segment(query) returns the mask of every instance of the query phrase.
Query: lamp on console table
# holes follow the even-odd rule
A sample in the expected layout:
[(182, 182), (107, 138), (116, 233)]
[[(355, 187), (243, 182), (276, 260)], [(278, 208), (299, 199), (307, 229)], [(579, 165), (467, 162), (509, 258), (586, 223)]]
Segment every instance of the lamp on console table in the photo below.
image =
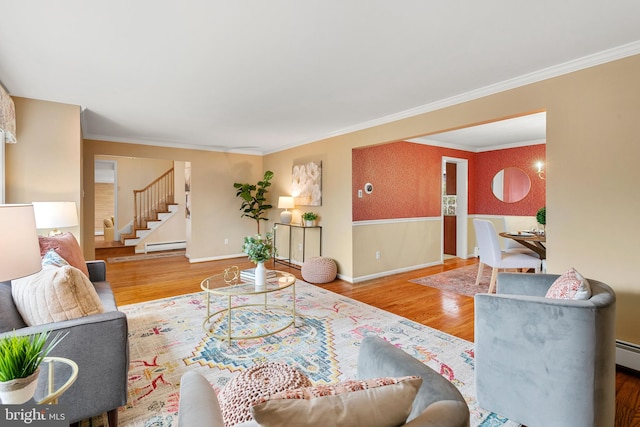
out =
[(0, 227), (2, 234), (0, 241), (0, 281), (6, 281), (23, 277), (33, 274), (41, 270), (41, 260), (38, 236), (35, 224), (34, 210), (32, 205), (0, 205)]
[(280, 215), (280, 220), (282, 224), (290, 224), (292, 219), (292, 213), (286, 209), (292, 209), (295, 207), (294, 202), (294, 198), (290, 196), (280, 196), (278, 203), (278, 208), (285, 209)]
[(70, 227), (74, 227), (78, 225), (78, 217), (75, 202), (33, 202), (37, 229), (52, 229), (48, 236), (53, 236), (63, 234), (58, 228)]

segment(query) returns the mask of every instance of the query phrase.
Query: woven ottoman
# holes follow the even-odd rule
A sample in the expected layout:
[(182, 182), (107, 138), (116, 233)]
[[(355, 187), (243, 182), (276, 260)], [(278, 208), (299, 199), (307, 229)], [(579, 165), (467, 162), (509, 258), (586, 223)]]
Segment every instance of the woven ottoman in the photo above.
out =
[(337, 271), (337, 267), (335, 262), (333, 259), (325, 257), (313, 257), (303, 263), (301, 269), (301, 273), (304, 280), (310, 283), (317, 284), (329, 283), (336, 279)]
[(258, 364), (241, 372), (238, 376), (232, 379), (220, 392), (218, 397), (225, 426), (229, 427), (252, 419), (250, 407), (259, 402), (261, 398), (286, 390), (312, 386), (311, 382), (303, 373), (283, 362), (267, 362)]

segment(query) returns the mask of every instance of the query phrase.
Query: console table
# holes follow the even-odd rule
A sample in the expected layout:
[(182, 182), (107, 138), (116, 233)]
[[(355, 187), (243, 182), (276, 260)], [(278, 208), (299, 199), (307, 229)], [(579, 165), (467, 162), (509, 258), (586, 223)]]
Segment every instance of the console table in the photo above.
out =
[(275, 245), (277, 241), (276, 239), (278, 227), (289, 227), (288, 248), (288, 258), (279, 259), (276, 257), (273, 258), (274, 262), (274, 269), (276, 263), (278, 263), (292, 268), (301, 269), (301, 266), (291, 262), (292, 246), (292, 238), (293, 230), (300, 229), (302, 234), (302, 262), (305, 262), (306, 242), (306, 234), (308, 230), (313, 230), (319, 232), (318, 241), (318, 256), (322, 255), (322, 226), (306, 226), (295, 224), (291, 224), (275, 223), (275, 226), (273, 230), (274, 235), (273, 237)]

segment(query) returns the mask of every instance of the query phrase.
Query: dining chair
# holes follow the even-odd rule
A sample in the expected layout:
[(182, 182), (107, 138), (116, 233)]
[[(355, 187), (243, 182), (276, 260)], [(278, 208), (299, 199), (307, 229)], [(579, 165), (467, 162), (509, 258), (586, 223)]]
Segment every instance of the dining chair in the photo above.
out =
[(537, 255), (517, 252), (506, 252), (501, 250), (498, 238), (498, 235), (492, 222), (487, 220), (479, 219), (473, 219), (473, 222), (476, 234), (476, 239), (479, 250), (479, 267), (476, 282), (476, 286), (478, 285), (482, 276), (484, 265), (492, 267), (492, 271), (488, 293), (493, 293), (495, 286), (498, 271), (501, 269), (522, 269), (527, 270), (533, 268), (536, 274), (540, 272), (541, 264), (541, 260)]

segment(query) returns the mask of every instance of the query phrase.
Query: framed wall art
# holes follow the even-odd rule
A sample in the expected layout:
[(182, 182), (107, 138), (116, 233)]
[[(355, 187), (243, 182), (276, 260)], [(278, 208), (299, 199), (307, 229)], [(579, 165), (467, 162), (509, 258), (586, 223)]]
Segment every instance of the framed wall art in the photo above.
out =
[(322, 189), (321, 185), (322, 171), (322, 161), (311, 161), (304, 163), (297, 163), (293, 165), (292, 178), (292, 194), (294, 198), (296, 206), (322, 206)]

